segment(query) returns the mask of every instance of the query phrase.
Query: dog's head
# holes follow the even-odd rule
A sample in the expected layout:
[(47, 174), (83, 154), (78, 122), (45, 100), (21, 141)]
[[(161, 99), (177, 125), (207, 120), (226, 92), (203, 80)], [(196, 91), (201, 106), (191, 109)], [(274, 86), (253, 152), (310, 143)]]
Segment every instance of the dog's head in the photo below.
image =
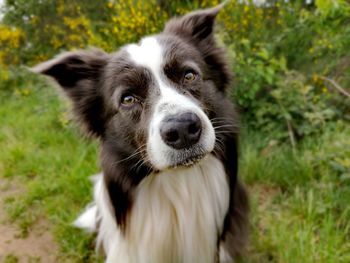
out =
[(123, 46), (118, 52), (111, 54), (98, 50), (76, 51), (63, 54), (54, 59), (36, 66), (34, 71), (53, 77), (60, 85), (72, 101), (75, 114), (88, 132), (100, 138), (103, 144), (107, 142), (118, 153), (120, 161), (141, 154), (143, 162), (157, 171), (177, 166), (190, 165), (214, 150), (216, 141), (215, 130), (211, 121), (215, 116), (216, 109), (230, 78), (230, 74), (225, 62), (222, 50), (216, 46), (213, 34), (213, 24), (220, 7), (202, 10), (169, 21), (161, 34), (144, 38), (139, 43)]

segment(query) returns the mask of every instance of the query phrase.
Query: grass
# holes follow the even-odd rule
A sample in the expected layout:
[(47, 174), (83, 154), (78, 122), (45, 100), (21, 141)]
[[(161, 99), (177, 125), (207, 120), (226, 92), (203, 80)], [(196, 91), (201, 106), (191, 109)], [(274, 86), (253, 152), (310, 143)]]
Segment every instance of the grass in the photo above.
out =
[[(245, 131), (242, 138), (240, 172), (242, 178), (249, 185), (252, 207), (252, 240), (249, 256), (242, 261), (247, 263), (274, 262), (318, 262), (322, 263), (339, 262), (350, 262), (350, 170), (350, 128), (344, 124), (339, 123), (329, 127), (320, 137), (306, 138), (294, 151), (288, 146), (269, 139), (261, 134)], [(12, 220), (17, 223), (24, 237), (30, 230), (32, 225), (40, 219), (47, 218), (53, 227), (53, 233), (60, 247), (60, 262), (95, 262), (93, 238), (72, 227), (71, 223), (77, 215), (91, 199), (91, 187), (88, 176), (98, 172), (97, 157), (97, 145), (84, 139), (73, 124), (67, 118), (67, 105), (58, 99), (57, 92), (41, 80), (29, 78), (27, 82), (17, 89), (15, 93), (2, 91), (0, 95), (0, 176), (8, 180), (21, 181), (22, 195), (5, 199), (7, 211)]]
[(246, 262), (350, 262), (350, 247), (349, 230), (350, 209), (348, 205), (350, 198), (350, 175), (349, 171), (350, 145), (349, 128), (340, 127), (340, 129), (330, 130), (318, 138), (308, 138), (297, 148), (295, 153), (285, 145), (269, 146), (261, 149), (258, 144), (262, 137), (246, 136), (245, 140), (241, 162), (241, 175), (251, 187), (253, 210), (252, 258)]
[(87, 177), (97, 172), (97, 150), (96, 145), (82, 138), (76, 128), (67, 123), (66, 108), (58, 99), (56, 91), (39, 81), (35, 80), (13, 94), (5, 92), (1, 94), (0, 120), (1, 126), (0, 146), (2, 150), (0, 154), (0, 176), (10, 179), (16, 179), (21, 182), (24, 189), (22, 196), (5, 200), (10, 218), (18, 223), (23, 236), (27, 234), (33, 224), (43, 217), (48, 219), (54, 227), (54, 235), (59, 242), (63, 262), (84, 262), (93, 261), (93, 243), (91, 238), (87, 238), (81, 231), (75, 229), (70, 225), (80, 210), (91, 200), (90, 183)]

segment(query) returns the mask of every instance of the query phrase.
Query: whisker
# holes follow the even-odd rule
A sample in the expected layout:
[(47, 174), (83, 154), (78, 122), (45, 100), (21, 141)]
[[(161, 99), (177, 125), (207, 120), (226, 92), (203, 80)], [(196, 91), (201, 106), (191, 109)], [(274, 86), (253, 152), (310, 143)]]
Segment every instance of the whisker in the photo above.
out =
[(218, 138), (216, 138), (216, 142), (219, 148), (224, 148), (224, 142)]
[(210, 120), (212, 124), (213, 123), (230, 123), (238, 125), (237, 124), (239, 123), (232, 120)]
[(234, 119), (233, 118), (221, 117), (216, 117), (209, 120), (211, 121), (215, 121), (219, 120), (226, 121), (232, 121), (233, 123)]
[(215, 126), (226, 125), (231, 125), (237, 127), (238, 127), (238, 125), (233, 123), (221, 122), (214, 122), (210, 123), (215, 127)]
[(142, 169), (140, 168), (148, 162), (147, 159), (141, 159), (141, 162), (138, 162), (136, 166), (136, 172), (140, 171), (138, 170), (140, 169)]
[(116, 165), (122, 162), (129, 160), (138, 155), (144, 153), (142, 152), (146, 152), (144, 151), (146, 150), (141, 148), (146, 146), (144, 145), (146, 144), (142, 145), (136, 149), (134, 153), (133, 153), (129, 156), (121, 160), (120, 160), (114, 164)]
[(237, 128), (238, 126), (227, 124), (225, 125), (216, 126), (215, 125), (214, 130), (222, 128), (226, 128), (230, 127)]
[(224, 131), (216, 131), (215, 133), (216, 135), (225, 134), (235, 134), (231, 131), (227, 131), (223, 130)]
[(221, 143), (217, 142), (216, 146), (213, 151), (215, 153), (220, 154), (224, 153), (224, 147)]
[(143, 164), (144, 160), (142, 159), (139, 160), (139, 161), (134, 164), (131, 168), (131, 169), (135, 168), (137, 171), (139, 167), (138, 167), (140, 163), (140, 168)]

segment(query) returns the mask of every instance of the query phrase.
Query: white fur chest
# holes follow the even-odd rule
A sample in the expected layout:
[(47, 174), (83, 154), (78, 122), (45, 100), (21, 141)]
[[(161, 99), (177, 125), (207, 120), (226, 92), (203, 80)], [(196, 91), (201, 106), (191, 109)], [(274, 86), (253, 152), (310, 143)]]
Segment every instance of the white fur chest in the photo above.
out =
[(229, 188), (224, 168), (221, 162), (213, 156), (209, 155), (196, 165), (189, 168), (181, 168), (150, 175), (141, 182), (136, 191), (134, 204), (130, 215), (125, 235), (121, 233), (113, 219), (110, 208), (106, 199), (106, 192), (103, 186), (102, 177), (95, 184), (95, 198), (99, 213), (100, 225), (98, 236), (98, 241), (104, 247), (107, 257), (106, 263), (214, 263), (217, 251), (217, 239), (222, 230), (224, 220), (229, 204)]

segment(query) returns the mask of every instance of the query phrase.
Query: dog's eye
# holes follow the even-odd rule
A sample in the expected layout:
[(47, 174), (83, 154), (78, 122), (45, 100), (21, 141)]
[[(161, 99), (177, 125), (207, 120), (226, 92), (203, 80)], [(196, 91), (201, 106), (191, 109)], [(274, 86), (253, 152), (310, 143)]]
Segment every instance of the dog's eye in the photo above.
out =
[(137, 98), (133, 97), (135, 96), (130, 95), (126, 95), (122, 97), (121, 102), (124, 106), (131, 106), (138, 101)]
[(184, 83), (190, 83), (194, 81), (197, 77), (196, 73), (195, 73), (192, 71), (187, 71), (186, 73), (185, 71), (184, 79)]

